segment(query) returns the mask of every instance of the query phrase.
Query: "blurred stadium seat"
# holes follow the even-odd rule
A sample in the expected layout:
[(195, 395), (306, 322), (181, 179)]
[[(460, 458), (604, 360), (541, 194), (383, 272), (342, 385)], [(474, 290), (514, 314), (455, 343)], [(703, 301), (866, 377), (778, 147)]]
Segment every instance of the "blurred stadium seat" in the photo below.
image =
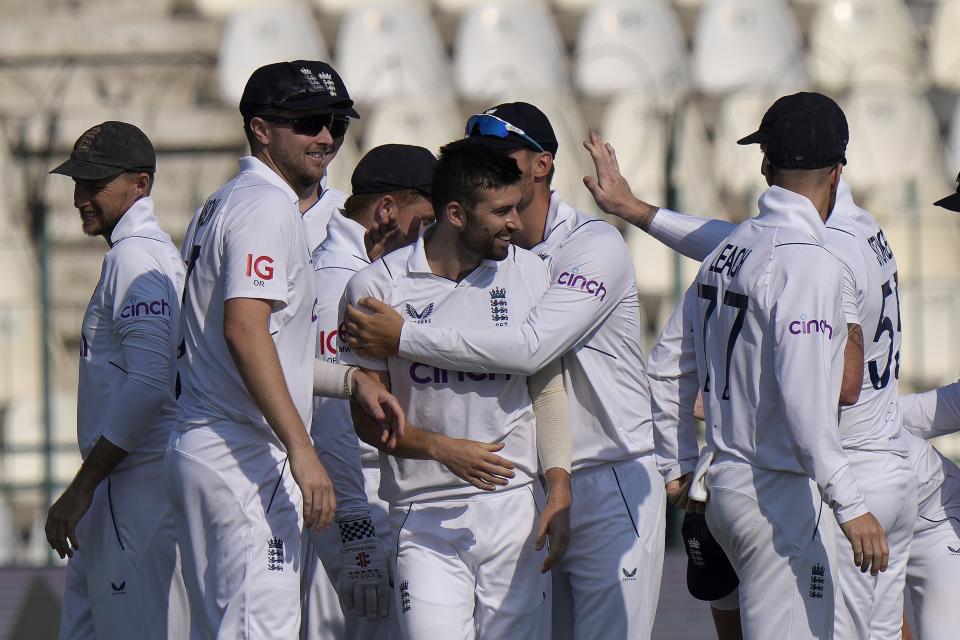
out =
[(956, 319), (960, 310), (960, 282), (955, 277), (947, 280), (904, 284), (901, 288), (901, 304), (904, 333), (901, 351), (901, 380), (913, 384), (915, 388), (926, 389), (957, 380), (960, 367), (960, 344), (955, 338)]
[(719, 183), (728, 192), (746, 199), (752, 212), (755, 199), (767, 186), (765, 180), (760, 172), (762, 156), (758, 145), (738, 145), (736, 141), (756, 130), (763, 115), (779, 94), (766, 91), (745, 91), (728, 96), (722, 104), (716, 122), (713, 152), (714, 165)]
[(669, 128), (673, 120), (672, 113), (659, 108), (654, 97), (645, 93), (617, 95), (609, 103), (600, 130), (605, 139), (615, 147), (621, 172), (630, 184), (633, 191), (648, 202), (665, 203), (666, 191), (666, 179), (667, 147), (669, 139)]
[(591, 5), (581, 24), (576, 46), (575, 77), (578, 90), (588, 96), (604, 97), (623, 92), (642, 91), (650, 97), (662, 97), (671, 102), (689, 91), (690, 81), (687, 65), (685, 40), (677, 16), (666, 0), (648, 0), (639, 3), (628, 0), (608, 0)]
[(566, 91), (569, 86), (566, 53), (556, 26), (547, 8), (540, 1), (506, 0), (487, 0), (466, 10), (460, 22), (456, 38), (454, 69), (455, 81), (461, 96), (471, 100), (486, 100), (516, 91), (556, 93)]
[(829, 0), (819, 4), (810, 30), (810, 68), (813, 79), (824, 88), (835, 90), (853, 85), (875, 85), (922, 89), (926, 82), (926, 74), (920, 61), (918, 33), (908, 10), (901, 0)]
[(420, 99), (408, 101), (386, 101), (376, 108), (370, 116), (365, 128), (362, 147), (363, 153), (376, 146), (388, 143), (410, 144), (426, 147), (436, 154), (440, 146), (463, 136), (464, 119), (452, 101)]
[(451, 77), (443, 44), (429, 15), (420, 3), (403, 3), (395, 2), (384, 6), (358, 7), (348, 10), (341, 23), (336, 45), (336, 68), (343, 78), (354, 101), (366, 103), (389, 99), (431, 96), (437, 98), (453, 96)]
[(792, 12), (784, 0), (708, 0), (699, 14), (694, 42), (693, 69), (696, 83), (707, 94), (717, 94), (749, 88), (766, 88), (786, 91), (807, 84), (807, 75), (803, 59), (800, 33)]
[(946, 176), (942, 163), (940, 135), (936, 117), (925, 95), (896, 89), (874, 88), (853, 90), (846, 100), (842, 101), (850, 129), (850, 140), (847, 152), (849, 167), (845, 174), (853, 189), (860, 191), (900, 189), (909, 182), (914, 181), (921, 201), (931, 202), (943, 188)]
[(229, 14), (225, 20), (218, 58), (218, 76), (221, 95), (226, 105), (237, 107), (248, 78), (253, 71), (263, 65), (275, 62), (301, 59), (308, 60), (329, 60), (327, 47), (310, 11), (305, 7), (295, 4), (275, 6), (258, 6), (237, 10)]
[(956, 28), (960, 21), (960, 0), (940, 0), (933, 18), (932, 33), (929, 44), (930, 69), (933, 82), (941, 88), (955, 91), (960, 90), (960, 41), (957, 37)]

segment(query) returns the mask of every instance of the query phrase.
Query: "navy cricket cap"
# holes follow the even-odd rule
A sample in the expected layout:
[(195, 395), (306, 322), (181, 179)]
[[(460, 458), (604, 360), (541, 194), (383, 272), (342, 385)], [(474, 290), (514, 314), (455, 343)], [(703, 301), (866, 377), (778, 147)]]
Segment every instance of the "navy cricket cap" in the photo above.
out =
[(333, 112), (359, 119), (345, 85), (337, 72), (326, 62), (297, 60), (290, 62), (281, 62), (265, 65), (255, 70), (246, 83), (240, 102), (240, 112), (246, 117), (274, 114), (278, 112), (300, 112), (304, 114)]
[(739, 584), (739, 580), (728, 559), (708, 528), (704, 514), (686, 513), (682, 525), (683, 541), (688, 558), (687, 573), (687, 589), (694, 598), (705, 601), (714, 601), (729, 595)]
[(134, 125), (117, 121), (107, 121), (92, 127), (82, 134), (76, 142), (68, 160), (49, 172), (87, 180), (98, 180), (117, 175), (125, 171), (156, 173), (156, 157), (154, 147), (144, 132)]
[(411, 189), (429, 196), (431, 192), (432, 177), (436, 158), (430, 151), (423, 147), (400, 144), (386, 144), (371, 149), (358, 163), (351, 177), (352, 192), (354, 195), (387, 193)]
[(960, 212), (960, 174), (958, 174), (957, 181), (957, 192), (941, 199), (935, 202), (934, 205), (945, 208), (952, 211)]
[(550, 121), (542, 111), (533, 105), (525, 102), (513, 102), (500, 104), (470, 118), (467, 123), (465, 135), (472, 141), (484, 144), (499, 151), (508, 152), (523, 148), (548, 152), (556, 157), (558, 149), (558, 142)]
[[(768, 108), (763, 117), (757, 131), (737, 141), (738, 145), (761, 144), (766, 143), (776, 121), (787, 114), (798, 111), (812, 111), (819, 112), (825, 120), (830, 121), (833, 127), (838, 130), (846, 145), (849, 140), (849, 129), (845, 115), (840, 107), (834, 100), (823, 94), (812, 92), (801, 92), (780, 97)], [(847, 163), (844, 157), (843, 164)]]
[(771, 129), (765, 144), (765, 155), (773, 167), (791, 170), (813, 170), (846, 163), (845, 155), (847, 139), (835, 120), (821, 110), (803, 110), (789, 113), (778, 118)]

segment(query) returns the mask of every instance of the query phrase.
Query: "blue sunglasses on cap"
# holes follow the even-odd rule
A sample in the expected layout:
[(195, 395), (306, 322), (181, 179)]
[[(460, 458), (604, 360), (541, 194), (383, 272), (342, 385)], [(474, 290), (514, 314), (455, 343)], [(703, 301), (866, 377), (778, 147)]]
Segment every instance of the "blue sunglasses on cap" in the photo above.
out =
[(465, 132), (465, 136), (478, 135), (492, 136), (504, 139), (512, 133), (518, 136), (539, 152), (546, 152), (543, 147), (521, 129), (491, 114), (477, 114), (470, 117), (467, 122)]

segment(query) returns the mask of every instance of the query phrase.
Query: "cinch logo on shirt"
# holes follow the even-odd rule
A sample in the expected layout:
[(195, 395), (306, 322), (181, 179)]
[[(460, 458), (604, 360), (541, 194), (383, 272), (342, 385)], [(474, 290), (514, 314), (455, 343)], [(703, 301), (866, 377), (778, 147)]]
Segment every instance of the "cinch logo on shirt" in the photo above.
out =
[(144, 302), (132, 303), (122, 307), (119, 318), (123, 319), (127, 319), (145, 316), (170, 316), (170, 309), (167, 300), (154, 300)]
[[(259, 256), (255, 258), (252, 254), (248, 254), (245, 273), (246, 277), (253, 277), (254, 275), (262, 281), (270, 280), (274, 277), (273, 258), (268, 256)], [(254, 281), (255, 286), (263, 286), (263, 282)]]
[[(451, 382), (451, 374), (456, 382), (474, 381), (478, 382), (498, 380), (496, 373), (479, 373), (452, 371), (420, 363), (414, 361), (409, 368), (410, 377), (415, 384), (447, 384)], [(511, 374), (500, 374), (503, 380), (511, 379)]]
[(791, 321), (788, 327), (791, 334), (796, 335), (816, 333), (821, 333), (825, 334), (829, 340), (832, 340), (832, 326), (825, 320), (807, 319), (806, 315), (801, 315), (800, 320)]
[(557, 281), (558, 284), (564, 286), (585, 291), (602, 300), (605, 296), (606, 290), (603, 282), (596, 280), (587, 280), (585, 276), (578, 274), (578, 269), (576, 267), (571, 271), (566, 271), (560, 274)]

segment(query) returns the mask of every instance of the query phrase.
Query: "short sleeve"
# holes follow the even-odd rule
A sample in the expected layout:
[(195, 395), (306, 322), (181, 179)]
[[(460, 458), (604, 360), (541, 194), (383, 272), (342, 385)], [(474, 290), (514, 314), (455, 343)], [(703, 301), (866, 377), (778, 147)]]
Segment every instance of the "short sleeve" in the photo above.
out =
[(262, 189), (255, 200), (251, 198), (239, 204), (229, 212), (230, 217), (224, 230), (223, 249), (224, 299), (239, 298), (250, 298), (271, 300), (284, 304), (288, 302), (288, 262), (293, 232), (292, 225), (297, 221), (290, 213), (295, 213), (294, 206), (285, 194), (279, 190)]

